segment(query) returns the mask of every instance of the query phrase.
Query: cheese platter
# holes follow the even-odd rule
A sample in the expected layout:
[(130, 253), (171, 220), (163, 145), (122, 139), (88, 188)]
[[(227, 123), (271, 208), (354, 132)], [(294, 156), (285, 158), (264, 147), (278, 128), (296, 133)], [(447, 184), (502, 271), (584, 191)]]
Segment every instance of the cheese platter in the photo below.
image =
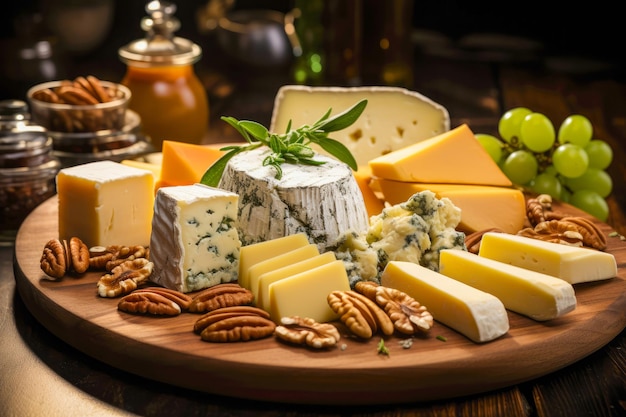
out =
[[(378, 348), (382, 335), (365, 341), (352, 337), (338, 323), (342, 336), (339, 346), (331, 349), (317, 350), (287, 344), (272, 337), (248, 342), (212, 343), (203, 341), (192, 330), (198, 314), (185, 313), (175, 317), (159, 318), (124, 313), (117, 309), (118, 299), (99, 297), (95, 286), (102, 273), (89, 272), (77, 277), (67, 276), (57, 281), (49, 280), (40, 268), (41, 251), (49, 239), (58, 235), (58, 198), (52, 197), (33, 211), (23, 223), (16, 238), (14, 268), (18, 291), (32, 314), (52, 333), (79, 350), (111, 366), (153, 380), (196, 391), (245, 399), (302, 404), (364, 405), (427, 401), (481, 393), (527, 381), (561, 369), (589, 355), (609, 342), (626, 327), (626, 242), (610, 235), (612, 230), (607, 224), (593, 220), (607, 237), (607, 252), (616, 256), (618, 276), (604, 281), (575, 284), (577, 303), (575, 310), (554, 320), (539, 322), (509, 311), (510, 330), (503, 336), (488, 343), (475, 343), (439, 322), (428, 335), (409, 338), (395, 335), (383, 338), (388, 354), (381, 354)], [(589, 218), (585, 213), (564, 203), (554, 202), (555, 210)]]

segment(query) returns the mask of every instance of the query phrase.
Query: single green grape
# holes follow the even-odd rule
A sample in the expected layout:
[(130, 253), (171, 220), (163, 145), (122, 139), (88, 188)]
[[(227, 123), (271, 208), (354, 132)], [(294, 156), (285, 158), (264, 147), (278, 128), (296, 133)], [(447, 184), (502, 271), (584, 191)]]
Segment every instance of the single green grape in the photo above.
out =
[(567, 143), (559, 146), (555, 149), (552, 155), (552, 161), (557, 172), (565, 177), (572, 178), (580, 176), (588, 169), (589, 159), (584, 149), (577, 145)]
[(613, 152), (611, 146), (606, 142), (602, 140), (597, 139), (593, 139), (586, 145), (585, 150), (588, 155), (589, 159), (589, 167), (603, 170), (607, 168), (611, 164), (613, 157)]
[(530, 150), (536, 153), (541, 153), (551, 149), (556, 139), (555, 130), (553, 125), (549, 118), (542, 114), (534, 112), (525, 116), (520, 125), (519, 132), (519, 137), (522, 143)]
[(558, 140), (560, 144), (571, 143), (580, 146), (584, 148), (590, 141), (593, 135), (593, 127), (591, 122), (585, 116), (576, 114), (568, 116), (561, 124), (558, 131)]
[(524, 150), (518, 150), (511, 153), (503, 162), (501, 168), (510, 181), (518, 185), (526, 185), (537, 175), (538, 167), (538, 163), (535, 157), (531, 152)]
[(609, 212), (609, 208), (606, 200), (593, 190), (582, 190), (574, 191), (571, 196), (569, 203), (604, 222), (607, 220)]
[(529, 186), (530, 190), (538, 194), (547, 194), (556, 199), (560, 199), (562, 194), (562, 190), (563, 188), (561, 183), (557, 177), (544, 172), (539, 174), (529, 182)]
[(520, 133), (520, 126), (523, 120), (528, 114), (533, 113), (530, 109), (523, 107), (516, 107), (505, 112), (501, 117), (498, 124), (498, 132), (502, 139), (508, 143), (512, 143), (514, 137), (519, 139)]
[(567, 178), (565, 181), (566, 186), (573, 191), (586, 190), (592, 190), (598, 193), (601, 197), (605, 198), (609, 196), (612, 191), (613, 185), (611, 177), (606, 171), (594, 168), (590, 168), (580, 176), (575, 178)]
[(492, 135), (479, 133), (480, 134), (475, 134), (476, 139), (479, 141), (482, 146), (496, 163), (500, 163), (503, 155), (503, 143), (499, 139)]
[(561, 201), (564, 202), (569, 203), (571, 199), (572, 192), (567, 189), (566, 187), (562, 187), (562, 192), (560, 198)]

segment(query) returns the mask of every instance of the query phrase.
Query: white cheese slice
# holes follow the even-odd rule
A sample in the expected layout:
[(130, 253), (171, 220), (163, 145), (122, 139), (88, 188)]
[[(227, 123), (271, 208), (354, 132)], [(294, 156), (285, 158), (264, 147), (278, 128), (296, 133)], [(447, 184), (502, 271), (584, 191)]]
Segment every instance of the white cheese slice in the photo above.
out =
[(505, 233), (485, 233), (482, 238), (479, 252), (480, 256), (560, 278), (572, 284), (603, 280), (617, 276), (617, 265), (614, 255), (589, 248), (577, 247)]
[(440, 273), (498, 297), (507, 309), (526, 316), (537, 321), (544, 321), (554, 319), (574, 310), (576, 306), (576, 299), (574, 289), (571, 284), (561, 279), (551, 276), (482, 257), (466, 251), (446, 249), (440, 252)]
[(291, 119), (291, 128), (298, 128), (303, 125), (311, 125), (318, 120), (332, 107), (332, 115), (343, 112), (363, 99), (367, 99), (368, 103), (360, 118), (351, 126), (328, 136), (339, 141), (351, 151), (359, 165), (365, 165), (372, 159), (406, 146), (440, 134), (450, 129), (450, 117), (446, 108), (419, 93), (398, 87), (314, 87), (289, 85), (280, 88), (275, 99), (270, 128), (273, 133), (284, 133)]
[(158, 190), (155, 201), (150, 246), (150, 257), (154, 264), (154, 271), (151, 280), (166, 287), (186, 293), (203, 289), (225, 282), (235, 281), (238, 276), (241, 243), (238, 236), (237, 223), (237, 214), (238, 196), (233, 193), (199, 184), (184, 186), (163, 187)]
[(321, 253), (325, 252), (346, 230), (365, 231), (368, 226), (368, 216), (362, 194), (350, 168), (345, 164), (334, 159), (323, 155), (316, 155), (315, 159), (326, 163), (318, 166), (285, 163), (281, 165), (283, 178), (277, 180), (275, 167), (263, 165), (263, 159), (272, 152), (267, 147), (241, 153), (235, 156), (228, 162), (219, 184), (219, 188), (239, 194), (238, 217), (242, 244), (247, 245), (270, 240), (298, 233), (305, 233), (311, 243), (316, 243)]
[(399, 290), (404, 292), (425, 306), (432, 315), (435, 320), (457, 331), (477, 343), (491, 341), (507, 333), (509, 329), (508, 315), (504, 306), (500, 300), (494, 296), (412, 262), (400, 261), (392, 261), (387, 264), (381, 278), (381, 285)]

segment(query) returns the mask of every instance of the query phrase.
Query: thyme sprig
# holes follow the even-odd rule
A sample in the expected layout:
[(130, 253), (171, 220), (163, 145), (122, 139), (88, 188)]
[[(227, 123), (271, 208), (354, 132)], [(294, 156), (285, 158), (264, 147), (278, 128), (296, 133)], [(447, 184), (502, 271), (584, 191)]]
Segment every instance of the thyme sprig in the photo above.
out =
[(207, 169), (201, 180), (202, 185), (217, 186), (228, 163), (235, 155), (264, 146), (269, 147), (272, 151), (263, 161), (263, 166), (271, 166), (276, 170), (275, 179), (281, 179), (283, 174), (281, 166), (284, 163), (322, 166), (325, 162), (314, 159), (316, 154), (310, 145), (315, 143), (331, 155), (350, 166), (354, 170), (358, 170), (357, 162), (347, 147), (339, 141), (328, 137), (329, 134), (346, 128), (353, 124), (361, 115), (367, 104), (367, 100), (362, 100), (343, 112), (331, 117), (332, 107), (319, 120), (312, 125), (304, 125), (296, 129), (291, 129), (291, 121), (289, 122), (285, 133), (279, 134), (270, 132), (261, 124), (253, 121), (239, 120), (229, 116), (224, 116), (220, 118), (237, 130), (246, 141), (247, 145), (232, 145), (221, 148), (226, 153)]

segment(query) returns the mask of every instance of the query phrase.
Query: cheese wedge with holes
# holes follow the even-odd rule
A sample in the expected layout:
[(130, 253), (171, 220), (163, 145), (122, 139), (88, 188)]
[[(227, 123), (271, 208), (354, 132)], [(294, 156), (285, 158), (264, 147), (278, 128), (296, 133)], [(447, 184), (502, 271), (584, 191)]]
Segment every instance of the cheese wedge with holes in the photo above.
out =
[(433, 316), (435, 320), (455, 330), (475, 342), (479, 343), (491, 341), (500, 337), (508, 332), (509, 324), (507, 312), (502, 302), (494, 296), (412, 262), (400, 261), (390, 261), (385, 268), (381, 277), (381, 285), (403, 291), (426, 307)]
[(370, 160), (369, 165), (374, 176), (384, 179), (407, 182), (461, 184), (487, 185), (498, 186), (513, 186), (511, 182), (476, 139), (474, 134), (465, 123), (452, 130)]
[[(419, 93), (398, 87), (315, 87), (288, 85), (280, 88), (275, 99), (270, 128), (273, 133), (284, 133), (290, 121), (292, 128), (297, 128), (305, 124), (309, 125), (317, 121), (330, 109), (332, 115), (345, 111), (363, 99), (369, 100), (365, 110), (356, 122), (346, 129), (334, 132), (329, 136), (342, 143), (350, 150), (359, 165), (365, 165), (371, 159), (450, 130), (450, 117), (446, 108)], [(315, 147), (318, 152), (325, 153), (322, 149)]]
[(303, 233), (298, 233), (278, 238), (243, 246), (240, 248), (240, 258), (238, 276), (238, 283), (243, 287), (249, 289), (249, 270), (253, 265), (271, 258), (288, 252), (297, 248), (309, 245), (308, 236)]
[(265, 273), (315, 256), (320, 254), (316, 244), (310, 244), (290, 251), (285, 253), (254, 264), (248, 270), (248, 287), (253, 294), (256, 300), (258, 295), (259, 277)]
[(269, 287), (271, 284), (285, 278), (304, 272), (308, 271), (331, 262), (337, 260), (334, 252), (330, 251), (319, 255), (267, 272), (259, 276), (258, 282), (256, 304), (259, 307), (269, 312), (270, 310)]
[(153, 215), (154, 191), (154, 180), (152, 172), (111, 161), (98, 161), (61, 169), (56, 178), (58, 201), (59, 239), (68, 240), (72, 237), (80, 237), (88, 247), (97, 246), (122, 245), (130, 246), (135, 245), (148, 246), (150, 242), (151, 226)]
[(188, 185), (199, 183), (207, 169), (225, 153), (214, 146), (206, 146), (166, 140), (163, 143), (162, 152), (161, 171), (159, 181), (157, 181), (156, 187), (169, 186)]
[(469, 234), (473, 232), (496, 228), (507, 233), (516, 233), (523, 228), (526, 215), (526, 203), (522, 191), (513, 188), (486, 186), (425, 183), (411, 183), (382, 179), (378, 179), (377, 182), (381, 189), (385, 200), (393, 205), (406, 201), (416, 193), (429, 190), (435, 193), (438, 199), (449, 198), (455, 206), (461, 209), (461, 219), (457, 229)]
[(482, 236), (479, 254), (480, 256), (549, 275), (562, 279), (571, 284), (603, 280), (617, 276), (617, 265), (614, 255), (589, 248), (577, 247), (535, 239), (527, 237), (504, 233), (486, 233)]
[(319, 322), (329, 322), (337, 319), (338, 315), (329, 307), (327, 297), (333, 291), (349, 291), (350, 287), (346, 271), (341, 260), (337, 260), (312, 269), (275, 282), (269, 285), (270, 316), (274, 322), (279, 323), (282, 317), (298, 316), (311, 318)]
[(440, 273), (483, 291), (487, 292), (499, 298), (507, 309), (537, 321), (544, 321), (554, 319), (574, 310), (576, 306), (576, 299), (573, 286), (564, 280), (548, 275), (490, 259), (466, 251), (445, 249), (440, 252)]

